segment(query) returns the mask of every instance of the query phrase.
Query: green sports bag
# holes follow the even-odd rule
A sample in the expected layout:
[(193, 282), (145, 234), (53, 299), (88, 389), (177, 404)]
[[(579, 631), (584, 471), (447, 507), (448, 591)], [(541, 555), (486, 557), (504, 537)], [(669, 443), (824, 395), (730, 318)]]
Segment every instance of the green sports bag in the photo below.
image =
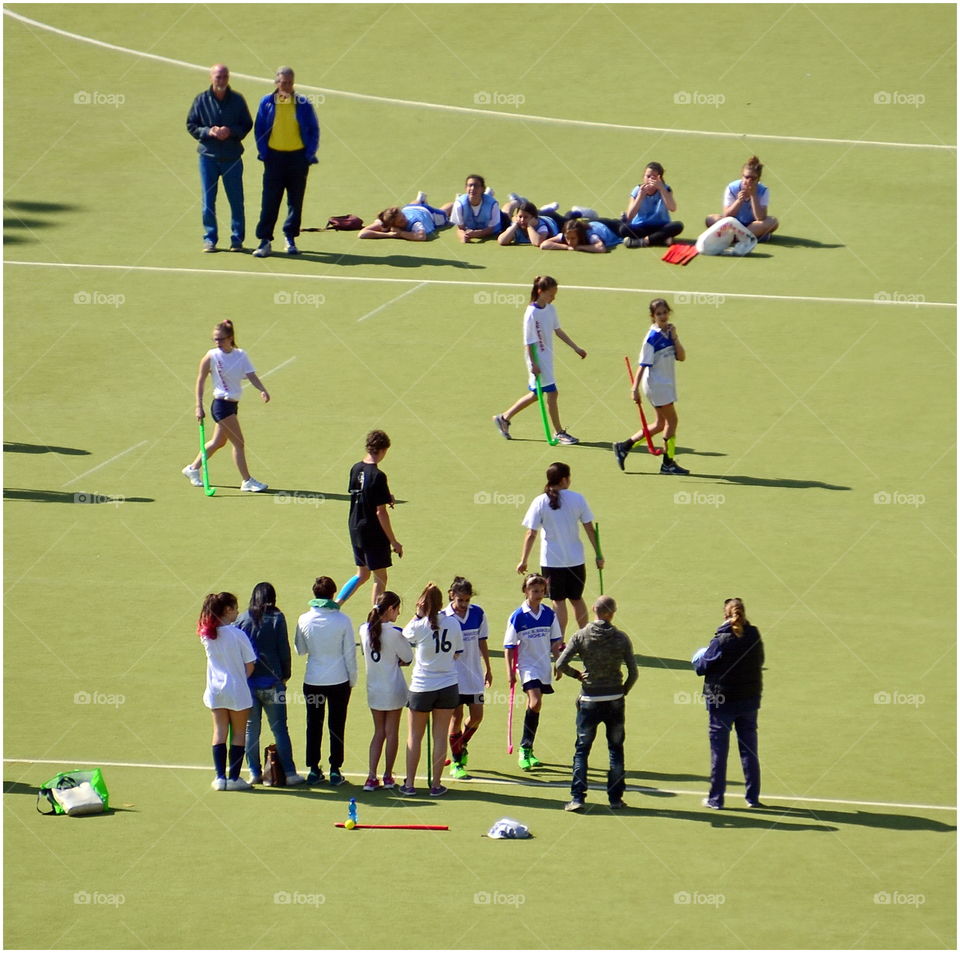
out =
[(66, 814), (72, 816), (104, 812), (109, 809), (109, 794), (101, 770), (96, 768), (91, 770), (76, 769), (60, 773), (42, 785), (38, 792), (37, 811), (42, 814)]

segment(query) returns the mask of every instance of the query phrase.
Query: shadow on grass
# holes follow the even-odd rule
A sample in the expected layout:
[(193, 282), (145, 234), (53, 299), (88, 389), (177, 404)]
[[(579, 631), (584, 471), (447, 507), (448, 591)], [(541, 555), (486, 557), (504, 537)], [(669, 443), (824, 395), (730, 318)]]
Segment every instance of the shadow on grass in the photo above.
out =
[[(61, 203), (41, 201), (26, 201), (10, 200), (4, 202), (3, 237), (4, 244), (21, 244), (38, 240), (30, 234), (35, 230), (61, 224), (53, 214), (75, 210), (77, 206)], [(30, 217), (30, 214), (35, 215), (49, 213), (51, 217), (46, 219)], [(23, 216), (17, 213), (28, 213)]]
[(58, 453), (66, 455), (90, 455), (90, 451), (73, 448), (54, 446), (48, 446), (15, 442), (4, 442), (3, 447), (4, 452), (35, 454), (46, 453)]
[(689, 660), (683, 659), (677, 659), (662, 657), (647, 656), (635, 654), (634, 658), (639, 667), (664, 668), (662, 669), (692, 671), (692, 666)]
[(3, 499), (7, 501), (24, 501), (48, 503), (76, 504), (89, 505), (113, 504), (117, 506), (128, 503), (152, 503), (156, 501), (152, 498), (116, 496), (79, 492), (74, 492), (12, 488), (5, 487), (3, 491)]
[[(296, 261), (308, 261), (341, 267), (374, 266), (382, 266), (412, 269), (426, 266), (441, 267), (449, 267), (465, 270), (485, 270), (485, 266), (461, 260), (427, 257), (420, 255), (406, 255), (394, 254), (383, 256), (330, 252), (314, 252), (301, 249), (300, 253), (290, 259)], [(276, 255), (277, 259), (288, 256)]]
[(771, 246), (794, 247), (801, 247), (831, 249), (847, 247), (839, 243), (824, 243), (811, 239), (794, 236), (783, 235), (778, 231), (771, 240)]
[(861, 810), (849, 812), (808, 808), (782, 807), (767, 805), (763, 808), (750, 811), (769, 819), (780, 817), (791, 819), (798, 818), (835, 823), (893, 830), (912, 831), (926, 831), (944, 833), (954, 832), (958, 827), (954, 824), (946, 824), (929, 818), (900, 814), (874, 812)]
[[(713, 480), (720, 486), (733, 484), (737, 485), (797, 489), (820, 489), (836, 491), (851, 491), (852, 487), (844, 485), (836, 485), (814, 480), (798, 480), (787, 478), (765, 478), (740, 475), (699, 473), (693, 472), (678, 480), (686, 479)], [(633, 471), (627, 471), (630, 476), (640, 477), (647, 476), (660, 476), (658, 471), (641, 472)], [(678, 486), (686, 485), (681, 482)], [(678, 461), (682, 465), (683, 459)]]

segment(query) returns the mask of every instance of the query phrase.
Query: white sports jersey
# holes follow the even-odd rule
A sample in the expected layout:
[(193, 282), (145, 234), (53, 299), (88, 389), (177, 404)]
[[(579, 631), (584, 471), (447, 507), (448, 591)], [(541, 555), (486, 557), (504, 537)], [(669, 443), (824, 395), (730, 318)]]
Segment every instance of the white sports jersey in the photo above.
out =
[(508, 621), (504, 639), (504, 648), (518, 647), (518, 678), (521, 685), (535, 679), (546, 685), (551, 685), (552, 666), (551, 645), (562, 640), (561, 630), (554, 611), (543, 603), (535, 614), (525, 600), (522, 606), (513, 612)]
[(533, 500), (522, 522), (525, 528), (540, 531), (541, 553), (540, 563), (542, 567), (561, 568), (584, 565), (584, 549), (579, 530), (580, 524), (594, 521), (594, 517), (584, 497), (580, 494), (563, 488), (560, 492), (560, 507), (555, 510), (550, 507), (549, 497), (544, 492)]
[(403, 629), (403, 636), (416, 650), (416, 658), (410, 683), (410, 692), (434, 691), (458, 684), (458, 678), (454, 655), (463, 650), (462, 630), (459, 622), (440, 612), (437, 619), (438, 630), (434, 631), (428, 618), (414, 619)]
[(360, 628), (360, 639), (365, 662), (368, 707), (375, 710), (389, 711), (404, 707), (407, 700), (407, 686), (399, 662), (410, 663), (413, 659), (412, 648), (403, 637), (401, 628), (390, 623), (382, 623), (380, 637), (380, 652), (373, 652), (368, 631), (368, 626), (365, 622)]
[(210, 709), (221, 708), (238, 711), (251, 708), (252, 698), (247, 681), (245, 663), (257, 661), (257, 655), (247, 635), (235, 625), (218, 626), (216, 639), (200, 638), (207, 657), (206, 687), (203, 697), (204, 704)]
[(207, 355), (210, 359), (210, 369), (213, 381), (213, 397), (235, 401), (239, 400), (242, 394), (242, 383), (247, 374), (255, 372), (246, 352), (236, 347), (228, 353), (224, 352), (219, 348), (212, 348)]
[(675, 348), (671, 338), (654, 325), (650, 329), (645, 339), (640, 353), (639, 364), (648, 368), (641, 382), (644, 393), (655, 408), (677, 401), (675, 370)]
[(450, 605), (444, 611), (444, 615), (456, 620), (461, 625), (464, 651), (456, 661), (460, 694), (474, 695), (483, 693), (485, 687), (484, 678), (486, 671), (480, 651), (480, 642), (488, 639), (488, 626), (485, 614), (480, 606), (470, 605), (467, 610), (466, 616), (462, 619)]
[(527, 307), (524, 317), (524, 341), (529, 378), (529, 388), (535, 388), (535, 379), (532, 372), (529, 351), (529, 345), (533, 344), (537, 345), (537, 356), (540, 369), (540, 379), (541, 387), (555, 384), (553, 362), (553, 346), (555, 330), (560, 329), (559, 317), (552, 303), (541, 308), (532, 303)]

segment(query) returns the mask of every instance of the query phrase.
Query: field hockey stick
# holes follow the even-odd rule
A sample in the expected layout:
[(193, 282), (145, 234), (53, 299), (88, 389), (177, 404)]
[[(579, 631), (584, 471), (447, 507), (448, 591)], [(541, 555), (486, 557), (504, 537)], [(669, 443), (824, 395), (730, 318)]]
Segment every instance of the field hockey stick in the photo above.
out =
[[(507, 727), (507, 751), (508, 755), (512, 755), (514, 750), (513, 739), (513, 720), (516, 686), (515, 678), (510, 687)], [(513, 668), (514, 674), (516, 671), (516, 665), (514, 664)]]
[[(546, 406), (540, 381), (540, 375), (535, 375), (535, 384), (536, 392), (546, 439), (550, 446), (555, 446), (559, 443), (551, 434)], [(531, 345), (535, 359), (538, 353), (535, 345)]]
[(432, 773), (432, 755), (431, 738), (430, 715), (428, 716), (426, 727), (427, 770), (427, 782), (429, 787), (433, 788)]
[[(596, 541), (597, 559), (603, 559), (600, 538), (599, 523), (596, 521), (594, 525)], [(603, 569), (598, 567), (599, 578), (600, 596), (604, 595), (603, 574)]]
[(208, 461), (206, 447), (204, 423), (202, 416), (198, 421), (199, 425), (199, 433), (202, 482), (205, 495), (209, 497), (215, 495), (216, 489), (210, 485), (208, 473)]
[[(638, 398), (636, 402), (641, 420), (644, 436), (650, 453), (655, 456), (662, 455), (663, 449), (654, 447), (648, 424), (646, 419), (641, 401), (638, 393)], [(625, 360), (631, 384), (631, 387), (634, 383), (634, 376), (631, 363), (629, 357), (625, 355)]]

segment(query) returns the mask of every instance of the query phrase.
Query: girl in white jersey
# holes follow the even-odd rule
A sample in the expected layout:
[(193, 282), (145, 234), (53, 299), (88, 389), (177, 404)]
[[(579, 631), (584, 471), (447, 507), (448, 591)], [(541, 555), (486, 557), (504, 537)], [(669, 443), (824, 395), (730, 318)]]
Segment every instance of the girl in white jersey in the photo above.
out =
[(572, 605), (579, 630), (588, 624), (588, 609), (583, 597), (586, 575), (583, 545), (578, 532), (582, 524), (595, 553), (597, 569), (603, 570), (604, 566), (589, 505), (582, 495), (570, 490), (571, 471), (567, 463), (555, 462), (547, 469), (545, 491), (533, 500), (523, 520), (526, 531), (517, 572), (522, 575), (526, 574), (528, 561), (537, 534), (541, 537), (540, 569), (548, 584), (548, 597), (553, 602), (561, 632), (565, 633), (568, 618), (567, 601)]
[(562, 330), (553, 304), (558, 292), (558, 284), (552, 276), (537, 276), (534, 281), (529, 304), (524, 315), (524, 350), (529, 374), (528, 393), (515, 402), (507, 411), (493, 417), (494, 424), (504, 438), (511, 439), (509, 428), (511, 419), (522, 410), (537, 403), (536, 380), (539, 376), (542, 392), (545, 396), (550, 417), (555, 429), (555, 438), (558, 443), (570, 445), (578, 443), (578, 439), (568, 434), (561, 425), (558, 408), (558, 393), (553, 370), (553, 339), (554, 335), (568, 345), (584, 360), (588, 353), (581, 348)]
[(395, 592), (385, 591), (379, 597), (367, 617), (367, 622), (360, 627), (360, 639), (366, 667), (367, 698), (374, 724), (374, 733), (370, 743), (368, 777), (363, 787), (364, 791), (374, 791), (381, 787), (377, 776), (380, 757), (384, 752), (384, 771), (382, 788), (387, 789), (396, 787), (393, 770), (397, 754), (400, 715), (407, 698), (407, 687), (400, 667), (409, 665), (413, 659), (412, 649), (403, 637), (402, 630), (395, 624), (402, 602)]
[[(651, 300), (649, 307), (652, 324), (643, 343), (631, 395), (634, 402), (640, 403), (639, 391), (642, 386), (647, 398), (656, 410), (656, 420), (648, 432), (650, 436), (663, 432), (665, 445), (660, 473), (674, 475), (686, 475), (690, 472), (675, 462), (675, 439), (677, 428), (675, 362), (685, 360), (686, 354), (675, 327), (670, 321), (671, 309), (663, 298)], [(613, 448), (620, 470), (624, 469), (627, 455), (634, 444), (645, 439), (644, 431), (640, 430), (625, 441), (613, 443)]]
[(216, 775), (212, 783), (213, 790), (249, 790), (252, 786), (240, 776), (245, 746), (245, 732), (252, 699), (247, 680), (254, 669), (257, 655), (246, 634), (234, 624), (239, 614), (237, 597), (227, 591), (205, 596), (198, 623), (197, 630), (207, 657), (206, 688), (203, 697), (204, 704), (211, 712), (213, 725), (212, 752)]
[[(214, 328), (212, 337), (215, 347), (206, 353), (200, 363), (196, 387), (196, 416), (198, 420), (204, 419), (203, 394), (207, 376), (212, 376), (214, 385), (211, 412), (216, 425), (212, 438), (205, 444), (208, 459), (229, 441), (233, 448), (233, 458), (242, 478), (241, 491), (258, 492), (268, 489), (267, 485), (252, 478), (246, 462), (243, 436), (237, 415), (243, 380), (248, 379), (259, 392), (264, 403), (269, 402), (270, 395), (257, 376), (246, 352), (236, 347), (234, 326), (231, 320), (225, 320)], [(198, 454), (194, 461), (181, 471), (194, 486), (203, 486), (200, 468), (202, 457)]]
[[(464, 653), (457, 661), (459, 700), (451, 723), (450, 746), (452, 763), (451, 776), (460, 780), (469, 778), (466, 768), (468, 757), (467, 745), (480, 726), (484, 713), (484, 689), (492, 686), (493, 679), (487, 643), (488, 637), (488, 624), (483, 608), (471, 604), (474, 593), (470, 580), (458, 576), (453, 581), (448, 592), (450, 603), (444, 614), (458, 620), (461, 626), (464, 646)], [(463, 724), (464, 706), (468, 713), (468, 720)]]
[(447, 788), (440, 783), (446, 756), (450, 720), (459, 698), (459, 684), (455, 661), (464, 648), (460, 622), (442, 613), (443, 595), (435, 583), (428, 583), (417, 602), (416, 617), (403, 629), (403, 635), (416, 650), (416, 659), (411, 679), (408, 700), (408, 731), (405, 783), (399, 790), (404, 797), (416, 795), (414, 784), (421, 753), (421, 746), (428, 719), (432, 719), (432, 726), (434, 742), (431, 796), (438, 797), (447, 793)]

